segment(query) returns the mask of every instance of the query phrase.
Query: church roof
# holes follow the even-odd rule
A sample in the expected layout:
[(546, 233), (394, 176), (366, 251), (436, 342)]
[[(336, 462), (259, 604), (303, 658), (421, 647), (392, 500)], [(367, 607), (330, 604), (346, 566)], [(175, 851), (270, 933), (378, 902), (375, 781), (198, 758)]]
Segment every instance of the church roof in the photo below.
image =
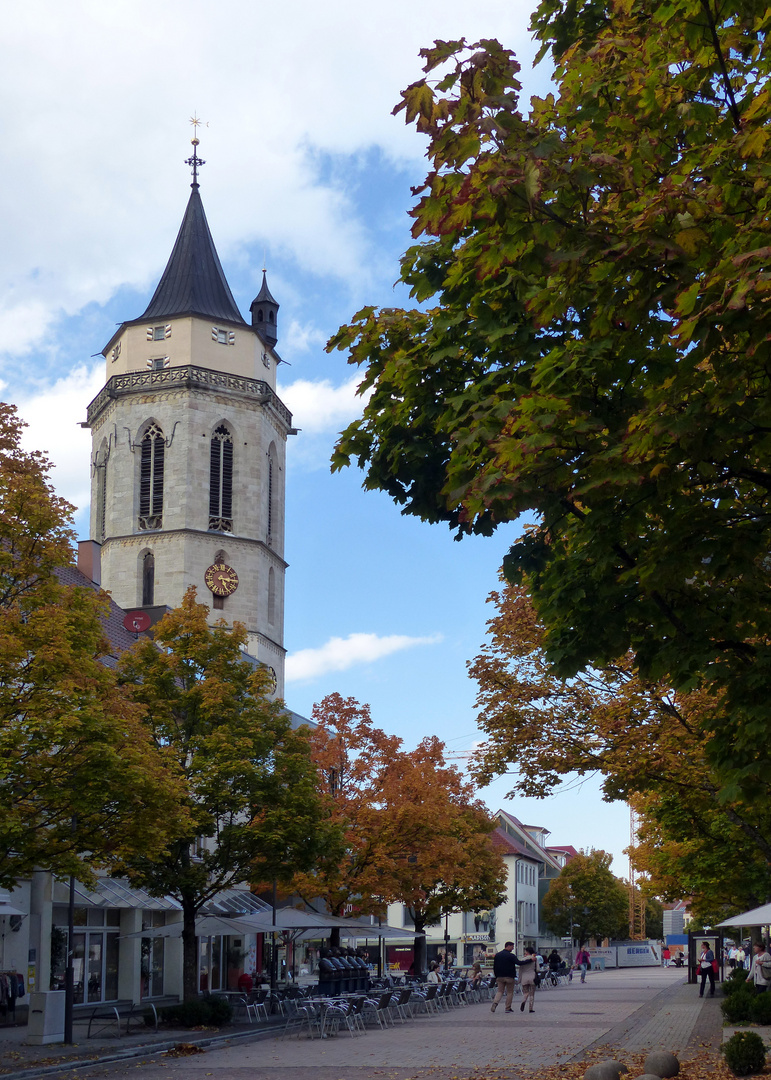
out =
[(253, 303), (268, 302), (273, 304), (277, 307), (280, 306), (270, 292), (267, 284), (266, 271), (265, 269), (262, 270), (263, 276), (261, 288)]
[(150, 303), (139, 321), (160, 319), (191, 314), (242, 325), (247, 325), (240, 313), (228, 285), (215, 248), (197, 185), (195, 182), (172, 253)]

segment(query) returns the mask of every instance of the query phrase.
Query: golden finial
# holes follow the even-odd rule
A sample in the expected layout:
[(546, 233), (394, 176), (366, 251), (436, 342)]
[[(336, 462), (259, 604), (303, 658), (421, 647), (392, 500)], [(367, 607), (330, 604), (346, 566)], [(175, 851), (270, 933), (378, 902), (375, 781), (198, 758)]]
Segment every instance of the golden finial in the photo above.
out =
[(190, 187), (198, 187), (198, 180), (197, 175), (198, 167), (204, 165), (205, 161), (199, 158), (197, 152), (197, 148), (200, 142), (197, 136), (197, 128), (200, 126), (208, 126), (208, 122), (204, 122), (198, 118), (195, 112), (189, 121), (194, 128), (194, 135), (191, 141), (193, 148), (193, 154), (185, 163), (191, 166), (193, 171), (193, 182)]

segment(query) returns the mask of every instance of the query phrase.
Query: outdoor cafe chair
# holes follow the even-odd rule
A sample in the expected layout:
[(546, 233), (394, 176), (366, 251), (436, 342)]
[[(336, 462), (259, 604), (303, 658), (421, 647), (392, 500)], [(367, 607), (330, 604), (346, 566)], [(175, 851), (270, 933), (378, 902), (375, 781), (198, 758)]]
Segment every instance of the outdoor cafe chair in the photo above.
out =
[(367, 999), (364, 1008), (364, 1018), (374, 1019), (382, 1029), (395, 1024), (391, 1012), (391, 1004), (392, 992), (389, 990), (380, 994), (377, 1000)]
[(351, 1035), (364, 1034), (365, 1030), (362, 1014), (363, 999), (347, 1000), (338, 999), (330, 1003), (323, 1011), (322, 1033), (327, 1036), (331, 1034), (337, 1034), (341, 1025), (344, 1025)]
[(452, 997), (455, 1004), (459, 1003), (465, 1006), (469, 1005), (467, 985), (468, 987), (468, 980), (462, 979), (453, 985)]
[(424, 984), (413, 986), (412, 991), (411, 1002), (413, 1010), (422, 1014), (433, 1013), (436, 1011), (434, 1000), (438, 986)]
[(403, 1024), (407, 1018), (414, 1020), (414, 1014), (411, 1002), (412, 992), (412, 988), (405, 988), (392, 997), (391, 1005), (392, 1015), (394, 1011)]
[(317, 1033), (321, 1038), (323, 1034), (321, 1010), (309, 1004), (299, 1008), (293, 1014), (289, 1015), (281, 1035), (282, 1039), (291, 1033), (299, 1037), (306, 1030), (312, 1039)]
[(424, 990), (419, 992), (421, 994), (426, 1012), (434, 1015), (438, 1015), (439, 1009), (439, 1005), (437, 1001), (437, 995), (440, 988), (438, 984), (428, 984)]
[(246, 1015), (248, 1020), (258, 1022), (262, 1017), (266, 1022), (268, 1019), (268, 1007), (267, 1005), (268, 991), (264, 990), (260, 990), (252, 994), (250, 999), (246, 1000)]

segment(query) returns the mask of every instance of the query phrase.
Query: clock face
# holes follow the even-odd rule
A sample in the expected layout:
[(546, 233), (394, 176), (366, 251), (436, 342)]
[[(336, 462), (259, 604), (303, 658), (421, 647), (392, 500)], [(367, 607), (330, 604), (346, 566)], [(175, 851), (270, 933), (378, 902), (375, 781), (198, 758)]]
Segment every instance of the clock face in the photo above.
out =
[(233, 568), (223, 563), (215, 563), (208, 567), (205, 573), (205, 582), (210, 591), (216, 596), (226, 596), (234, 593), (238, 586), (238, 576)]

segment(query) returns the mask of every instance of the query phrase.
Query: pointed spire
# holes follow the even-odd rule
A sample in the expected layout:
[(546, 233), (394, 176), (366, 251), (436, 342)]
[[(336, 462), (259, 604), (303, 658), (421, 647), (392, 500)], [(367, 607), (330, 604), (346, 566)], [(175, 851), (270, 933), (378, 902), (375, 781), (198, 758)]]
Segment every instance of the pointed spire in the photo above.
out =
[(270, 345), (275, 345), (277, 340), (277, 318), (279, 305), (270, 292), (267, 283), (266, 270), (262, 269), (263, 279), (260, 291), (250, 306), (252, 324)]
[(247, 325), (239, 311), (226, 280), (209, 228), (199, 191), (199, 185), (195, 179), (182, 223), (168, 263), (152, 298), (141, 318), (152, 320), (185, 315), (197, 315), (218, 320)]

